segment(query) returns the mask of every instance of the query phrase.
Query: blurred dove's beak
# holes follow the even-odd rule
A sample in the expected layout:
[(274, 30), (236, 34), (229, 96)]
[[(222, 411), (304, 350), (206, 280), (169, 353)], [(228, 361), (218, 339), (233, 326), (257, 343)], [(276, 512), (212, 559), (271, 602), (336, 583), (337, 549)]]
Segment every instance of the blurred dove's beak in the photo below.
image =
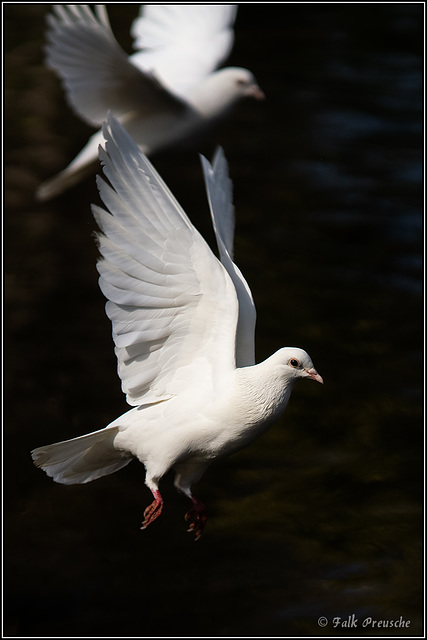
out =
[(250, 87), (248, 91), (248, 95), (258, 100), (264, 100), (266, 96), (265, 95), (258, 85), (255, 84)]
[(324, 383), (323, 380), (323, 379), (317, 372), (314, 368), (310, 369), (307, 369), (305, 370), (309, 377), (314, 380), (322, 384)]

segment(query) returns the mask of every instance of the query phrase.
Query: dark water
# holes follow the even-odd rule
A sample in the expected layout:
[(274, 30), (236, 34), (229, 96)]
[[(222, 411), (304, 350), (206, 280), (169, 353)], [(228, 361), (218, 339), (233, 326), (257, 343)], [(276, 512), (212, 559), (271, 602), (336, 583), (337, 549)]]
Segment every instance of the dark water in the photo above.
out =
[[(162, 485), (167, 505), (163, 517), (145, 533), (138, 530), (143, 510), (150, 499), (141, 465), (135, 463), (118, 473), (85, 486), (59, 486), (33, 467), (28, 453), (33, 447), (99, 429), (127, 409), (119, 385), (104, 300), (98, 289), (90, 203), (98, 201), (93, 178), (47, 205), (36, 204), (33, 195), (38, 183), (64, 167), (82, 146), (91, 131), (67, 108), (56, 78), (43, 65), (42, 48), (46, 5), (9, 4), (4, 7), (6, 60), (5, 127), (6, 194), (5, 231), (6, 270), (5, 359), (5, 636), (198, 636), (418, 636), (422, 634), (423, 459), (422, 120), (423, 4), (309, 4), (241, 5), (236, 30), (236, 44), (229, 63), (252, 68), (268, 98), (264, 103), (244, 103), (204, 144), (152, 159), (198, 228), (211, 239), (197, 150), (210, 156), (217, 141), (225, 147), (234, 184), (237, 217), (236, 259), (251, 286), (258, 309), (257, 354), (259, 361), (282, 345), (298, 345), (309, 351), (326, 385), (299, 384), (283, 419), (249, 448), (211, 468), (195, 489), (209, 507), (210, 518), (204, 537), (196, 544), (185, 530), (186, 500), (175, 493), (168, 477)], [(123, 45), (130, 50), (129, 26), (137, 5), (109, 5), (112, 24)], [(384, 627), (394, 620), (405, 622), (406, 627)]]

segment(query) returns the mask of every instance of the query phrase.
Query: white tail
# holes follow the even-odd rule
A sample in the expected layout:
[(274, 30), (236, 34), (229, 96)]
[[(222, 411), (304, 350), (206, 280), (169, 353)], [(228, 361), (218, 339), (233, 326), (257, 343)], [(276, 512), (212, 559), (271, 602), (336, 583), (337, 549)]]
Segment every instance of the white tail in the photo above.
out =
[(133, 459), (129, 454), (116, 449), (113, 443), (119, 427), (113, 426), (83, 436), (34, 449), (31, 453), (34, 464), (45, 471), (47, 475), (53, 478), (57, 482), (65, 484), (73, 484), (86, 483), (114, 472), (127, 465)]
[(75, 169), (74, 166), (70, 166), (52, 178), (48, 179), (39, 186), (36, 192), (36, 198), (40, 201), (47, 201), (57, 196), (58, 196), (71, 187), (75, 185), (95, 171), (96, 165), (95, 161)]

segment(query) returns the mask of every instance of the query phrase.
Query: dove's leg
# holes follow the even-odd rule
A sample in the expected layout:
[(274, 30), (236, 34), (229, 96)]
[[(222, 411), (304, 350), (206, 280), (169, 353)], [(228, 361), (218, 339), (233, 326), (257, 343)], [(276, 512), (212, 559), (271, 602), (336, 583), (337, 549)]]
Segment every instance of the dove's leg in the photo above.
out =
[(200, 538), (207, 521), (206, 508), (204, 504), (192, 495), (191, 488), (191, 484), (199, 479), (208, 465), (205, 463), (198, 463), (195, 462), (183, 464), (178, 467), (174, 482), (175, 487), (181, 492), (191, 499), (193, 506), (185, 515), (185, 519), (189, 524), (188, 532), (195, 533), (195, 541)]
[(193, 503), (193, 507), (185, 514), (185, 519), (189, 524), (188, 532), (195, 532), (195, 540), (201, 539), (200, 538), (207, 521), (206, 508), (202, 502), (190, 495), (190, 497)]
[(145, 509), (144, 514), (144, 520), (141, 527), (142, 530), (146, 529), (149, 525), (161, 515), (164, 503), (156, 482), (152, 479), (146, 479), (146, 484), (151, 490), (154, 497), (154, 501)]

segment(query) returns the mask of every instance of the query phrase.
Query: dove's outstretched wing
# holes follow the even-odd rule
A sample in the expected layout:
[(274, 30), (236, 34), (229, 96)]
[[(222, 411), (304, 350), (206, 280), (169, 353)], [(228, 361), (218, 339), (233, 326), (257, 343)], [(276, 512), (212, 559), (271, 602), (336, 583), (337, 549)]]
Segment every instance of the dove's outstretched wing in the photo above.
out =
[(251, 365), (255, 364), (255, 351), (254, 336), (256, 320), (256, 310), (250, 289), (240, 270), (233, 261), (234, 227), (234, 210), (232, 198), (232, 183), (228, 174), (228, 166), (222, 148), (218, 148), (215, 154), (212, 166), (203, 156), (201, 158), (209, 204), (220, 257), (221, 261), (234, 283), (238, 298), (239, 308), (238, 328), (236, 339), (236, 363), (238, 367)]
[(190, 3), (181, 5), (177, 4), (161, 5), (142, 5), (139, 16), (134, 22), (131, 29), (135, 48), (140, 50), (132, 56), (132, 60), (141, 68), (154, 71), (170, 89), (183, 96), (219, 66), (228, 56), (232, 48), (234, 40), (233, 27), (237, 11), (237, 5), (217, 4), (209, 4), (199, 5)]
[(223, 381), (235, 366), (235, 343), (238, 314), (238, 302), (235, 287), (227, 272), (212, 252), (147, 159), (120, 125), (111, 118), (104, 127), (105, 149), (99, 148), (104, 172), (111, 186), (99, 178), (100, 194), (107, 210), (93, 206), (94, 216), (102, 232), (99, 236), (99, 247), (102, 258), (98, 264), (100, 287), (107, 299), (106, 312), (112, 323), (119, 373), (129, 404), (137, 405), (164, 400), (180, 393), (194, 384), (207, 385), (212, 389)]
[(116, 117), (123, 116), (136, 110), (142, 115), (160, 115), (163, 111), (181, 113), (189, 108), (177, 97), (168, 92), (149, 71), (143, 72), (134, 65), (118, 43), (113, 34), (104, 5), (95, 5), (94, 12), (86, 5), (53, 5), (53, 12), (47, 16), (49, 28), (47, 33), (46, 60), (47, 65), (56, 71), (62, 80), (69, 103), (84, 120), (91, 125), (100, 126), (105, 120), (109, 110)]

